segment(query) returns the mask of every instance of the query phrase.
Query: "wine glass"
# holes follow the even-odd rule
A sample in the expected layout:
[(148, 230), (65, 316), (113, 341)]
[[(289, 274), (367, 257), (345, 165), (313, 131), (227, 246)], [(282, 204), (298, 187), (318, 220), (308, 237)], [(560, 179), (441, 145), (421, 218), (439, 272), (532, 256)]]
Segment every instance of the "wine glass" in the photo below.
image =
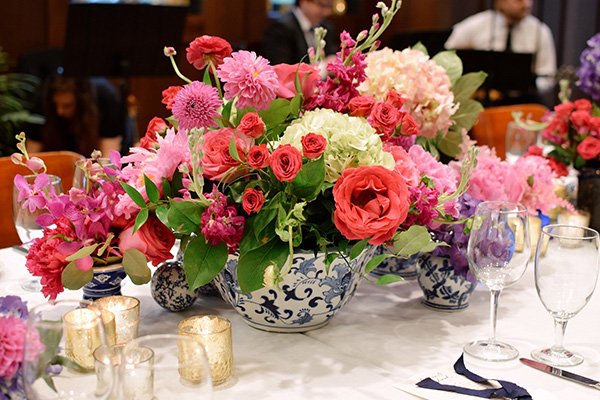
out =
[(23, 378), (24, 388), (28, 399), (37, 400), (66, 399), (90, 399), (101, 400), (108, 399), (113, 392), (114, 368), (107, 367), (101, 375), (96, 373), (95, 368), (94, 352), (98, 347), (108, 345), (106, 331), (99, 309), (93, 307), (91, 302), (83, 300), (58, 300), (34, 307), (29, 313), (24, 347)]
[(148, 400), (170, 400), (176, 398), (180, 400), (192, 399), (197, 400), (212, 399), (212, 383), (210, 369), (205, 349), (199, 341), (190, 337), (166, 334), (164, 335), (151, 335), (140, 337), (129, 342), (123, 348), (119, 370), (119, 382), (118, 397), (125, 399), (132, 398)]
[(505, 139), (505, 147), (506, 159), (511, 162), (513, 162), (520, 157), (525, 155), (529, 147), (537, 142), (537, 131), (528, 130), (518, 126), (516, 122), (512, 121), (508, 123)]
[(528, 213), (526, 208), (518, 203), (498, 201), (487, 201), (479, 204), (476, 208), (468, 243), (467, 253), (470, 270), (480, 283), (488, 287), (491, 296), (490, 313), (490, 331), (488, 340), (481, 340), (470, 343), (464, 347), (464, 351), (468, 354), (487, 361), (502, 361), (514, 359), (518, 356), (518, 350), (509, 344), (496, 341), (496, 327), (498, 300), (503, 289), (518, 281), (525, 271), (531, 254), (529, 235)]
[[(22, 242), (22, 247), (28, 250), (31, 243), (34, 239), (43, 237), (43, 232), (44, 228), (35, 223), (36, 218), (41, 215), (49, 212), (44, 209), (37, 209), (32, 212), (24, 203), (27, 199), (25, 198), (19, 198), (19, 189), (13, 182), (12, 203), (13, 220), (19, 237)], [(48, 175), (50, 181), (50, 185), (47, 190), (51, 193), (58, 194), (62, 193), (61, 178), (54, 175)], [(22, 283), (21, 286), (25, 291), (39, 291), (41, 288), (39, 278), (34, 278)], [(24, 177), (28, 185), (33, 186), (37, 175), (29, 175)]]
[(86, 190), (86, 193), (90, 191), (92, 182), (88, 179), (90, 174), (98, 174), (103, 169), (114, 169), (115, 167), (112, 163), (109, 158), (101, 158), (94, 160), (90, 158), (82, 159), (75, 162), (73, 182), (72, 187)]
[(595, 288), (599, 272), (600, 252), (600, 241), (598, 232), (589, 228), (577, 226), (556, 224), (543, 227), (537, 248), (535, 260), (535, 282), (538, 295), (543, 305), (554, 319), (555, 333), (555, 342), (551, 348), (537, 349), (532, 352), (532, 357), (542, 362), (557, 366), (570, 366), (577, 365), (583, 362), (583, 357), (564, 348), (563, 341), (568, 320), (577, 314), (588, 302)]

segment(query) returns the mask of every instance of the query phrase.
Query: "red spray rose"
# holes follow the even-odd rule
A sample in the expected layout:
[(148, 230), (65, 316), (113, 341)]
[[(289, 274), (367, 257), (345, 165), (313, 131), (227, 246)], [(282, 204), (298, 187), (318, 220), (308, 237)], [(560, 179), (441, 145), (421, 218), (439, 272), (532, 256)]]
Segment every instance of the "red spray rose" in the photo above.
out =
[(376, 129), (382, 138), (383, 141), (387, 140), (393, 132), (395, 128), (401, 121), (401, 116), (397, 108), (388, 103), (378, 102), (374, 105), (368, 120), (372, 127)]
[(298, 149), (288, 144), (279, 146), (272, 154), (271, 159), (271, 167), (276, 178), (280, 181), (293, 181), (302, 166), (302, 155)]
[(386, 97), (385, 102), (390, 104), (398, 109), (402, 108), (407, 99), (404, 97), (399, 93), (393, 90), (389, 90), (386, 94)]
[(166, 89), (162, 91), (163, 100), (162, 98), (161, 103), (166, 104), (166, 108), (171, 111), (174, 101), (174, 100), (177, 94), (184, 87), (180, 86), (171, 86)]
[(186, 58), (196, 69), (201, 70), (212, 60), (215, 68), (222, 63), (225, 58), (230, 56), (232, 52), (232, 47), (227, 41), (221, 38), (205, 35), (195, 38), (186, 50)]
[(595, 138), (588, 135), (582, 142), (577, 145), (577, 152), (586, 160), (590, 160), (597, 157), (600, 153), (600, 139)]
[(256, 145), (252, 146), (248, 152), (247, 158), (249, 165), (253, 168), (257, 169), (261, 169), (267, 167), (270, 163), (270, 154), (266, 144), (262, 144), (260, 145)]
[(347, 238), (351, 240), (361, 240), (373, 236), (369, 243), (373, 245), (379, 245), (391, 239), (398, 228), (406, 218), (410, 202), (408, 190), (404, 180), (395, 172), (380, 166), (362, 166), (358, 168), (346, 169), (336, 183), (333, 189), (335, 203), (334, 222), (339, 231)]
[(245, 211), (249, 214), (253, 212), (258, 213), (264, 204), (265, 199), (263, 193), (259, 190), (254, 189), (250, 188), (247, 188), (244, 193), (242, 199), (242, 206)]
[(246, 114), (243, 116), (237, 129), (249, 137), (256, 138), (260, 137), (264, 133), (265, 127), (264, 123), (257, 113), (253, 112)]
[(418, 124), (415, 121), (408, 113), (404, 112), (401, 117), (401, 124), (402, 122), (401, 130), (401, 135), (406, 136), (418, 135), (420, 132)]
[(365, 117), (369, 115), (375, 103), (374, 97), (368, 96), (358, 96), (353, 98), (352, 98), (348, 104), (348, 106), (351, 115), (359, 117)]
[(170, 251), (176, 241), (173, 232), (159, 220), (153, 216), (149, 216), (147, 221), (133, 234), (134, 220), (119, 234), (118, 241), (118, 245), (121, 251), (134, 248), (144, 253), (155, 267), (160, 263), (172, 258)]
[(163, 131), (167, 129), (167, 125), (164, 120), (158, 117), (155, 117), (149, 122), (145, 136), (140, 140), (140, 146), (148, 150), (156, 149), (154, 145), (157, 141), (157, 133)]
[(303, 154), (309, 159), (315, 159), (319, 157), (323, 152), (326, 148), (327, 144), (327, 139), (320, 135), (313, 133), (309, 133), (301, 138), (302, 150)]

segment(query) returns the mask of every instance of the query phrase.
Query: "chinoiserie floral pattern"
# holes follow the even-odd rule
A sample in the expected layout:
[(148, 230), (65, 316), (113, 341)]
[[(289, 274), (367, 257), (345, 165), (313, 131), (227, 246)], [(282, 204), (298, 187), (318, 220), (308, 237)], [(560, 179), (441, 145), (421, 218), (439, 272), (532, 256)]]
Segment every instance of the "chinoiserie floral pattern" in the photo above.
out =
[[(417, 253), (405, 258), (401, 257), (388, 257), (377, 266), (370, 274), (376, 277), (379, 277), (387, 274), (391, 274), (400, 276), (406, 280), (412, 280), (416, 278), (417, 274), (417, 268), (416, 270), (417, 261), (421, 253)], [(374, 256), (388, 252), (383, 245), (376, 247)]]
[(318, 328), (326, 324), (353, 296), (361, 279), (360, 275), (351, 271), (363, 272), (366, 264), (374, 254), (375, 247), (368, 247), (361, 255), (351, 262), (351, 269), (343, 259), (337, 258), (329, 268), (329, 275), (323, 262), (324, 254), (320, 253), (316, 257), (311, 253), (296, 253), (290, 273), (286, 275), (280, 286), (281, 292), (274, 288), (265, 288), (246, 294), (242, 293), (236, 280), (237, 256), (231, 256), (226, 267), (214, 280), (223, 298), (239, 312), (249, 325), (259, 329), (278, 332), (302, 332)]
[(94, 268), (94, 275), (92, 280), (83, 286), (83, 298), (86, 300), (95, 300), (103, 297), (117, 295), (121, 295), (121, 282), (127, 275), (121, 263), (104, 267), (98, 267)]
[(433, 256), (429, 254), (424, 254), (419, 258), (417, 270), (418, 274), (417, 279), (420, 286), (423, 292), (422, 304), (426, 307), (441, 311), (456, 311), (464, 309), (468, 306), (470, 297), (475, 288), (475, 283), (471, 282), (464, 277), (456, 273), (450, 262), (449, 257), (443, 257)]

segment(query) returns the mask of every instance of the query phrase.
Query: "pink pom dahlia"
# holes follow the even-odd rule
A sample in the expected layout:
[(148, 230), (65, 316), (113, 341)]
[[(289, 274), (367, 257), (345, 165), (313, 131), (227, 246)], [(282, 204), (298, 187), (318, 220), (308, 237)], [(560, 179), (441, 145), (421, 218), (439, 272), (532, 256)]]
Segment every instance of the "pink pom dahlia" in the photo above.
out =
[(198, 81), (193, 81), (178, 92), (173, 101), (172, 111), (179, 124), (179, 128), (189, 130), (193, 128), (214, 127), (218, 127), (213, 118), (221, 115), (216, 110), (222, 105), (222, 101), (219, 97), (218, 90), (214, 87), (210, 86)]

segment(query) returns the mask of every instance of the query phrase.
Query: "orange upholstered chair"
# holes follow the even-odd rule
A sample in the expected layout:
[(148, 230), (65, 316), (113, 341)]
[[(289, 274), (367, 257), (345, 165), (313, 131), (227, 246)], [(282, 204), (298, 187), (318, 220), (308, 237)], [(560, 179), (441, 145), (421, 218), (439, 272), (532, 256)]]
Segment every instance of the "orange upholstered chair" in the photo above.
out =
[(471, 131), (472, 137), (476, 140), (478, 145), (485, 145), (495, 148), (497, 154), (501, 159), (505, 160), (505, 137), (508, 123), (513, 120), (512, 113), (517, 111), (523, 113), (523, 117), (537, 121), (541, 121), (542, 116), (548, 111), (547, 107), (539, 104), (519, 104), (517, 105), (511, 105), (485, 108), (480, 114), (478, 119)]
[[(14, 177), (18, 174), (25, 175), (30, 175), (31, 171), (25, 167), (16, 165), (10, 160), (10, 157), (0, 157), (0, 248), (8, 247), (14, 245), (20, 245), (21, 243), (14, 226), (12, 214), (12, 189)], [(76, 161), (85, 158), (80, 154), (68, 151), (57, 151), (53, 152), (46, 152), (31, 154), (31, 156), (36, 156), (44, 160), (47, 169), (47, 173), (61, 177), (62, 188), (64, 192), (68, 191), (72, 186), (74, 171), (74, 165)]]

